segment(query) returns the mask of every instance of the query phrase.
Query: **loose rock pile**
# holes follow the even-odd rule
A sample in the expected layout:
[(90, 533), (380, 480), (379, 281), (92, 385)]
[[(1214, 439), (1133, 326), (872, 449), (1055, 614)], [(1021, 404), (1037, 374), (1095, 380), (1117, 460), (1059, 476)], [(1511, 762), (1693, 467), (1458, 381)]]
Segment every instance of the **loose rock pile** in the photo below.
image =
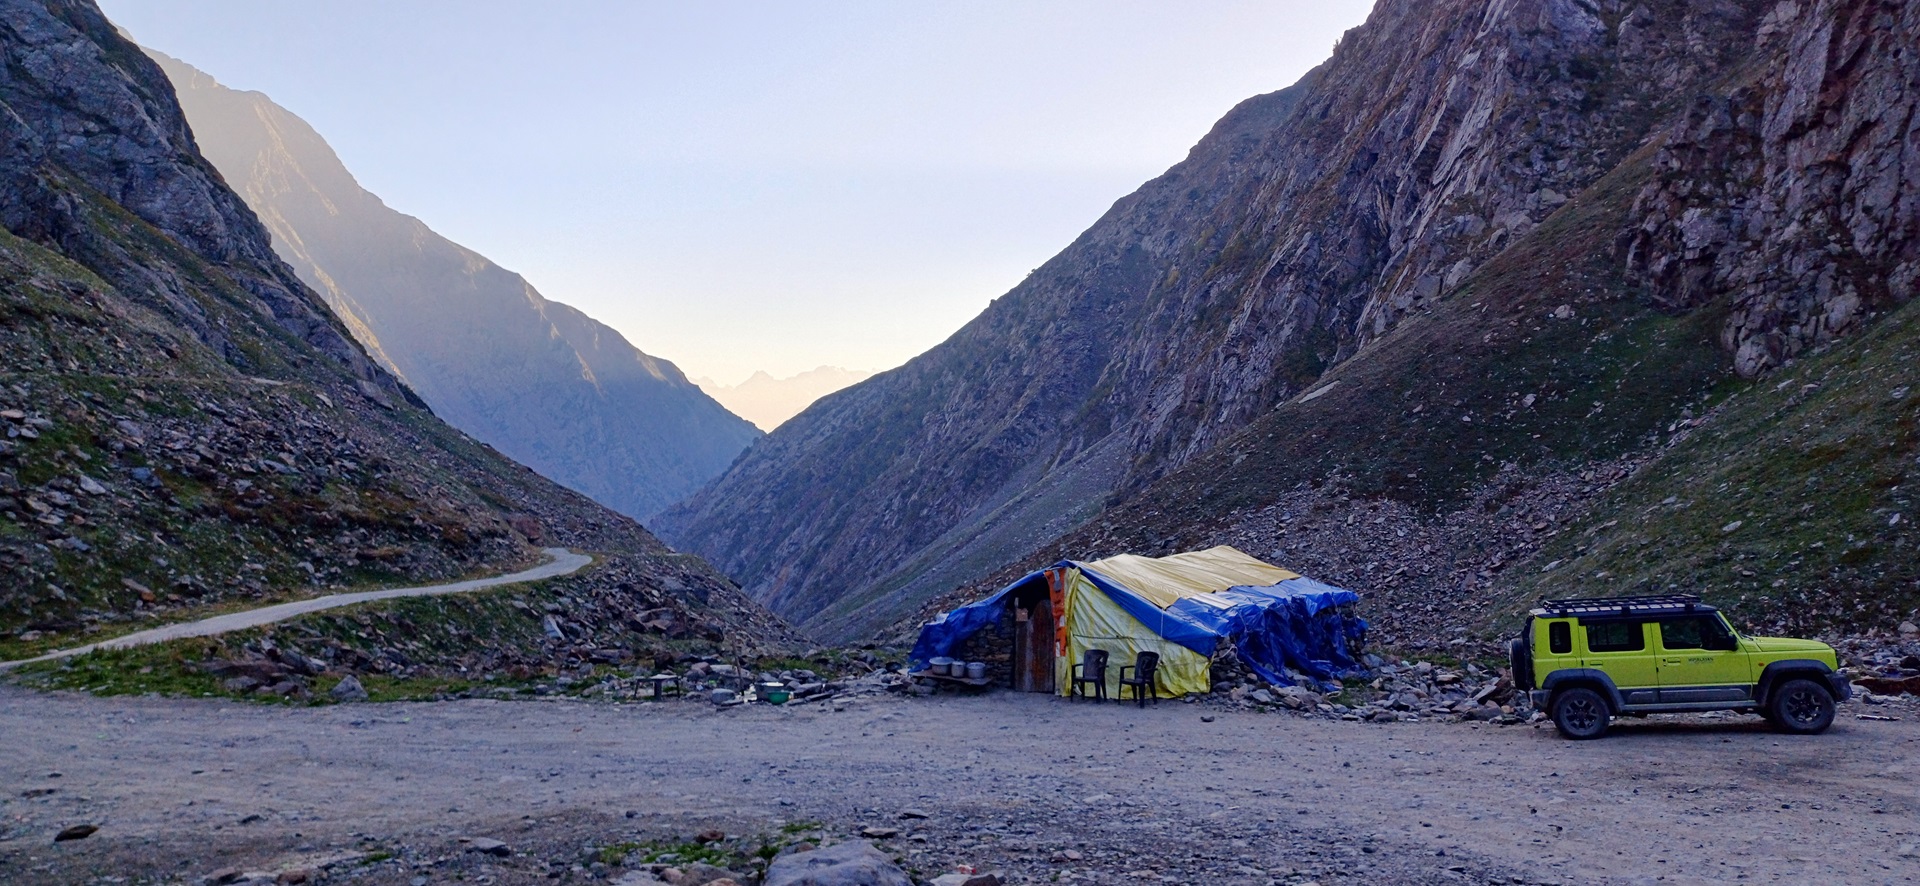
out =
[(1269, 684), (1250, 674), (1216, 681), (1205, 704), (1230, 708), (1283, 711), (1314, 718), (1374, 722), (1416, 721), (1423, 719), (1449, 719), (1510, 725), (1528, 721), (1533, 715), (1525, 694), (1515, 690), (1508, 672), (1488, 669), (1470, 662), (1457, 668), (1439, 666), (1425, 660), (1410, 663), (1367, 655), (1371, 678), (1350, 679), (1335, 690), (1297, 674), (1291, 684)]
[(1900, 624), (1894, 638), (1879, 635), (1843, 640), (1835, 645), (1844, 666), (1842, 670), (1863, 693), (1862, 700), (1868, 704), (1881, 704), (1904, 697), (1908, 700), (1920, 701), (1920, 628), (1910, 621)]

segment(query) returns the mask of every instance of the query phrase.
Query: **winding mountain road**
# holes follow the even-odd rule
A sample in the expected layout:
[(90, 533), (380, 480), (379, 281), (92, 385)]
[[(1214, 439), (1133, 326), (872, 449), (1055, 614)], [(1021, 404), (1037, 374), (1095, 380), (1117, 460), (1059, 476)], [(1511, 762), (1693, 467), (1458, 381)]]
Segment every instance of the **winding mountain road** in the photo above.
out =
[(516, 573), (435, 585), (336, 594), (272, 605), (193, 621), (167, 625), (88, 645), (55, 651), (33, 658), (0, 663), (0, 671), (21, 665), (79, 655), (98, 649), (119, 649), (185, 638), (209, 636), (276, 623), (297, 616), (365, 602), (400, 598), (465, 593), (504, 585), (547, 579), (571, 574), (591, 563), (593, 557), (563, 548), (544, 548), (547, 562)]

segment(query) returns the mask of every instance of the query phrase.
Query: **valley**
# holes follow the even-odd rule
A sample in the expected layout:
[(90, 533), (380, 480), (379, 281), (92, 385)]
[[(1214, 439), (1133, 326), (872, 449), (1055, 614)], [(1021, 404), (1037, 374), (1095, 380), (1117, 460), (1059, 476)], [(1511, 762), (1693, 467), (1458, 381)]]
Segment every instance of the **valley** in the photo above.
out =
[[(365, 190), (318, 130), (285, 108), (133, 41), (89, 0), (0, 0), (0, 662), (0, 881), (27, 883), (575, 883), (782, 886), (765, 869), (811, 845), (870, 839), (919, 884), (974, 866), (1016, 883), (1900, 883), (1920, 878), (1920, 513), (1920, 5), (1867, 0), (1429, 0), (1381, 3), (1300, 81), (1232, 107), (1180, 163), (1141, 186), (940, 345), (883, 373), (833, 368), (723, 387), (682, 370)], [(1505, 642), (1541, 597), (1692, 594), (1722, 608), (1741, 632), (1814, 638), (1784, 670), (1705, 687), (1745, 706), (1778, 674), (1838, 673), (1857, 688), (1826, 735), (1783, 736), (1745, 713), (1624, 714), (1604, 742), (1558, 738)], [(1035, 578), (955, 639), (981, 694), (944, 694), (912, 646), (923, 624), (1049, 564), (1217, 547), (1245, 554), (1126, 563), (1133, 590), (1068, 569)], [(1135, 708), (1052, 695), (1111, 653), (1166, 697)]]

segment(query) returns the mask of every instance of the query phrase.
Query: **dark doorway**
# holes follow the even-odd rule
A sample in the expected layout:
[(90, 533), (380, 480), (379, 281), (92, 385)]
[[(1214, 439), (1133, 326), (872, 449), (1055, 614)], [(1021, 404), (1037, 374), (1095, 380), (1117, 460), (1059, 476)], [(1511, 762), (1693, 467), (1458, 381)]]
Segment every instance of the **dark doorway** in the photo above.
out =
[(1046, 581), (1034, 581), (1018, 589), (1014, 594), (1013, 688), (1017, 691), (1052, 693), (1056, 691), (1055, 679), (1054, 654), (1056, 627), (1053, 606)]

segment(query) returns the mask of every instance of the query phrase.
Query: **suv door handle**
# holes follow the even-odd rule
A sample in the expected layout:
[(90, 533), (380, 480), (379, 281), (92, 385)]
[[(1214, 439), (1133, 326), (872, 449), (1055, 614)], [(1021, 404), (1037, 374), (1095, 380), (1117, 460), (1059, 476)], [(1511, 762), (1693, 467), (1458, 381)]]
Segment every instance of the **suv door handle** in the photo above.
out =
[(1684, 659), (1674, 658), (1669, 658), (1665, 659), (1662, 659), (1662, 664), (1669, 665), (1680, 665), (1684, 663)]

